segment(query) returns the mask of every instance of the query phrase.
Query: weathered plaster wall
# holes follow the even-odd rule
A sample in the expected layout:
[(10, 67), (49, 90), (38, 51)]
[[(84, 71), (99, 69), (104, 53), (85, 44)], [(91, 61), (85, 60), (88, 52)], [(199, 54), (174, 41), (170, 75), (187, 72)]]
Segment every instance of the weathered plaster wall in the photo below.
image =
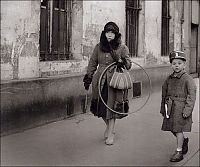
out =
[(191, 16), (192, 14), (192, 20), (190, 21), (194, 24), (199, 24), (200, 10), (200, 2), (198, 0), (194, 0), (190, 2), (193, 3), (191, 5), (192, 11)]
[(113, 21), (117, 23), (120, 29), (120, 31), (122, 35), (122, 40), (125, 41), (125, 1), (83, 1), (83, 55), (88, 58), (91, 54), (94, 47), (99, 41), (100, 36), (101, 32), (102, 31), (105, 24), (109, 21)]
[[(171, 17), (169, 21), (169, 52), (170, 52), (174, 50), (182, 50), (183, 40), (183, 19), (182, 21), (183, 13), (183, 2), (181, 1), (170, 1), (169, 4), (170, 9), (169, 10), (169, 16)], [(162, 56), (160, 58), (163, 64), (164, 63), (169, 63), (169, 61), (168, 56)]]
[(183, 13), (183, 2), (181, 1), (174, 1), (175, 6), (174, 7), (174, 23), (173, 21), (174, 25), (174, 50), (181, 50), (182, 34), (181, 35), (182, 31), (182, 25), (181, 21)]
[(39, 61), (39, 30), (40, 18), (39, 20), (40, 12), (40, 1), (1, 1), (1, 79), (3, 80), (38, 77), (39, 75), (39, 67), (38, 69)]
[(72, 44), (72, 48), (73, 60), (65, 61), (58, 61), (40, 62), (39, 65), (40, 73), (40, 77), (57, 76), (55, 75), (71, 74), (83, 72), (85, 71), (88, 64), (88, 61), (94, 47), (99, 41), (100, 34), (105, 24), (109, 21), (114, 21), (118, 24), (120, 28), (120, 32), (122, 33), (122, 40), (125, 41), (125, 1), (83, 1), (76, 0), (73, 1), (72, 22), (72, 38), (71, 40)]
[(174, 25), (175, 17), (175, 13), (174, 8), (175, 10), (175, 5), (174, 1), (170, 1), (169, 4), (169, 14), (171, 18), (169, 20), (169, 49), (170, 51), (174, 50), (174, 40), (175, 34), (174, 36), (174, 31), (175, 23)]
[(83, 59), (82, 52), (83, 23), (83, 1), (75, 0), (73, 1), (72, 22), (72, 36), (71, 40), (72, 52), (73, 60), (67, 61), (59, 61), (43, 62), (39, 62), (39, 45), (40, 23), (40, 0), (34, 1), (1, 1), (1, 67), (1, 79), (4, 80), (20, 79), (31, 78), (35, 78), (47, 76), (52, 76), (66, 74), (70, 74), (83, 71), (85, 70), (87, 64), (87, 60)]
[[(1, 79), (6, 80), (28, 78), (33, 78), (66, 74), (71, 74), (85, 71), (89, 58), (95, 45), (99, 40), (100, 34), (105, 24), (109, 21), (114, 21), (119, 25), (122, 36), (122, 41), (125, 42), (125, 30), (126, 26), (125, 9), (125, 1), (83, 1), (75, 0), (73, 1), (72, 22), (72, 36), (71, 41), (73, 60), (67, 61), (39, 62), (39, 42), (40, 20), (40, 0), (34, 1), (30, 1), (1, 1)], [(139, 16), (139, 32), (138, 57), (132, 59), (142, 65), (152, 65), (168, 63), (168, 58), (160, 56), (161, 46), (161, 1), (141, 1), (141, 9)], [(181, 25), (180, 21), (182, 13), (181, 1), (170, 1), (170, 9), (172, 18), (170, 20), (170, 48), (180, 49), (181, 43)]]
[(68, 74), (70, 75), (78, 73), (85, 71), (88, 64), (88, 61), (86, 60), (82, 60), (74, 61), (76, 60), (72, 60), (70, 61), (52, 61), (40, 62), (39, 66), (40, 70), (40, 77), (56, 76)]
[[(191, 1), (184, 1), (184, 24), (183, 22), (184, 30), (184, 51), (187, 56), (186, 57), (187, 62), (190, 62), (190, 50), (191, 34)], [(189, 72), (189, 64), (187, 63), (186, 67), (186, 71)]]
[(146, 64), (158, 64), (160, 63), (161, 47), (161, 1), (145, 1), (145, 44), (144, 42), (145, 48), (145, 58)]
[(83, 28), (83, 1), (78, 0), (74, 0), (73, 3), (72, 21), (72, 51), (74, 59), (78, 60), (82, 60), (82, 44)]
[(50, 61), (40, 62), (39, 65), (39, 70), (40, 68), (39, 75), (40, 77), (57, 76), (67, 74), (71, 75), (77, 73), (81, 73), (79, 72), (85, 71), (86, 67), (88, 63), (88, 59), (84, 59), (83, 56), (82, 46), (83, 32), (83, 1), (78, 0), (74, 0), (72, 6), (72, 29), (71, 46), (71, 50), (73, 58), (73, 60), (59, 61)]
[(145, 35), (145, 0), (141, 0), (143, 1), (140, 1), (140, 5), (141, 9), (139, 12), (139, 22), (138, 37), (138, 57), (143, 58), (144, 58), (144, 51), (145, 47), (144, 49)]

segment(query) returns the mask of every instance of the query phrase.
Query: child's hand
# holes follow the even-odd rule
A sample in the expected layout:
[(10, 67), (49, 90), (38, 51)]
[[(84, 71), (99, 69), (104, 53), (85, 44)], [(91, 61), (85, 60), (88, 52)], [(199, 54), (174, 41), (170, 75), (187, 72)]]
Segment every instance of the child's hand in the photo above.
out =
[(187, 118), (188, 116), (187, 115), (183, 113), (183, 118)]

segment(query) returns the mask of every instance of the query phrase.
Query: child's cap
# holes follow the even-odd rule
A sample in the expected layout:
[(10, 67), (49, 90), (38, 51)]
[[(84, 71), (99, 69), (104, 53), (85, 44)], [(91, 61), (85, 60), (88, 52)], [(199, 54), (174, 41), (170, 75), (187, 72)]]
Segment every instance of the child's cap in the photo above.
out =
[(183, 51), (172, 51), (169, 55), (170, 63), (172, 63), (172, 60), (175, 59), (183, 59), (181, 60), (186, 61), (185, 54)]

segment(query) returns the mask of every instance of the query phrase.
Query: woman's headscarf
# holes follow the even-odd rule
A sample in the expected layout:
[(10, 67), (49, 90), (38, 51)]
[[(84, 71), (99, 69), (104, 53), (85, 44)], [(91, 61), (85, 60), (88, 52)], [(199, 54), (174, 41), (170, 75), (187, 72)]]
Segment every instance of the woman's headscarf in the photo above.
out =
[[(119, 32), (119, 28), (116, 23), (112, 22), (108, 22), (104, 27), (104, 29), (101, 34), (100, 39), (100, 49), (104, 52), (110, 52), (113, 48), (114, 50), (118, 48), (118, 47), (121, 43), (121, 34)], [(106, 31), (107, 32), (109, 31), (113, 31), (111, 32), (115, 33), (115, 37), (114, 39), (110, 41), (110, 46), (105, 35)], [(109, 47), (111, 46), (112, 48)]]

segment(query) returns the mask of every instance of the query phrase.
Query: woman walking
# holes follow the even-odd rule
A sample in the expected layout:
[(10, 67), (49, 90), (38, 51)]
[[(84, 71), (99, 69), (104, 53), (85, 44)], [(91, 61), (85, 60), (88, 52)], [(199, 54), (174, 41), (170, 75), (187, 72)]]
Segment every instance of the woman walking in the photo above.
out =
[[(102, 73), (107, 66), (116, 61), (118, 68), (122, 68), (131, 69), (131, 61), (129, 57), (129, 50), (127, 46), (121, 43), (121, 35), (119, 32), (119, 28), (116, 23), (112, 22), (108, 22), (104, 27), (104, 29), (101, 34), (100, 38), (100, 42), (94, 47), (93, 53), (90, 59), (88, 64), (87, 73), (84, 77), (83, 81), (86, 90), (88, 90), (91, 83), (92, 83), (92, 98), (91, 103), (90, 110), (94, 115), (103, 119), (106, 125), (106, 129), (104, 133), (105, 143), (108, 145), (112, 145), (114, 142), (114, 131), (115, 123), (116, 119), (120, 119), (124, 117), (124, 115), (115, 113), (109, 110), (102, 102), (99, 97), (98, 86), (99, 80)], [(128, 90), (124, 91), (119, 90), (113, 88), (109, 86), (110, 81), (114, 72), (114, 67), (110, 67), (102, 77), (101, 86), (101, 93), (102, 97), (105, 102), (110, 108), (114, 109), (115, 103), (124, 100), (128, 100)]]

